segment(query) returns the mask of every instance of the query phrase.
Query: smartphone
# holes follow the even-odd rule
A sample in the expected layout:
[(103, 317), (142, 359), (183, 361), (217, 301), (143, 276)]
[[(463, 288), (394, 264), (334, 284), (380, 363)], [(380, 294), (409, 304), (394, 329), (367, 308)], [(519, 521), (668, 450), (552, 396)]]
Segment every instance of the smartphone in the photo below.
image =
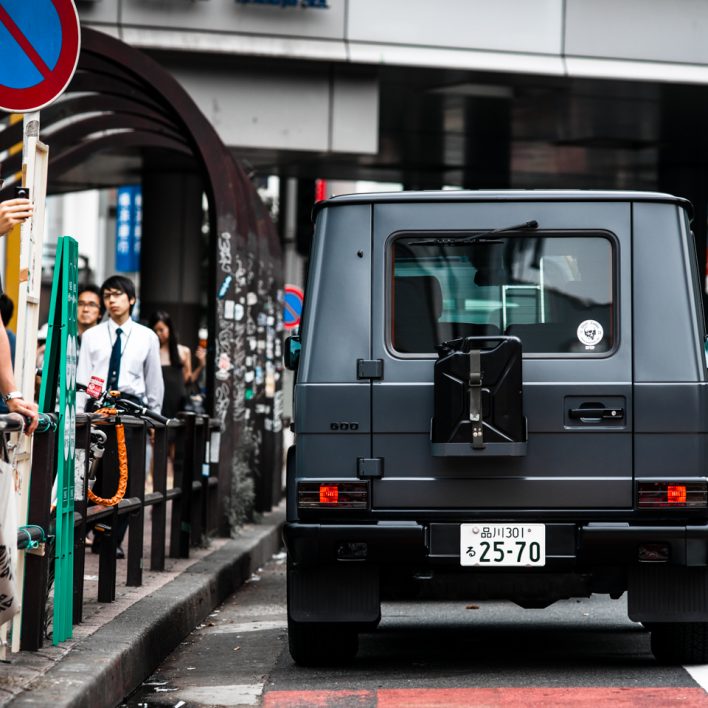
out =
[(15, 186), (15, 198), (21, 198), (30, 199), (30, 187), (19, 186)]

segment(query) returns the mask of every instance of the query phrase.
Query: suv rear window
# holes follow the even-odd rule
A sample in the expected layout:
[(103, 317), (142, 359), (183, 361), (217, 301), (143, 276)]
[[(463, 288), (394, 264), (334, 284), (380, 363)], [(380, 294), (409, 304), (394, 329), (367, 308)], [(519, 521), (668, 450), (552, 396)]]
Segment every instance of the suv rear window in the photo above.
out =
[(605, 234), (521, 234), (488, 236), (456, 232), (400, 234), (392, 242), (390, 342), (396, 352), (414, 354), (431, 353), (439, 343), (461, 337), (511, 335), (519, 337), (525, 353), (565, 354), (596, 354), (613, 349), (616, 333), (614, 290), (614, 258), (612, 241)]

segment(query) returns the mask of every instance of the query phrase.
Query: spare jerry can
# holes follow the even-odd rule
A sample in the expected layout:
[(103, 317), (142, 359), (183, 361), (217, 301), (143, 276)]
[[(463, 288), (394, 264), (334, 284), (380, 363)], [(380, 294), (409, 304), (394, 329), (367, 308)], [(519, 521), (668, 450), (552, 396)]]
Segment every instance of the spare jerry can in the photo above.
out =
[(434, 366), (434, 411), (431, 427), (432, 454), (441, 456), (456, 455), (525, 455), (527, 437), (526, 422), (523, 412), (522, 363), (522, 343), (517, 337), (468, 337), (449, 341), (438, 346), (438, 358)]

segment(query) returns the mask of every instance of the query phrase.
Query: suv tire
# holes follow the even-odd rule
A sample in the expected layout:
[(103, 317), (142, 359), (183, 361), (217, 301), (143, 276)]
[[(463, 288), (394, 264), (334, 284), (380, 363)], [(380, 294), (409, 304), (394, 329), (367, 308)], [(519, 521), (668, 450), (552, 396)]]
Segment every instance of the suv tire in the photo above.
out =
[(347, 663), (356, 656), (358, 649), (358, 632), (348, 624), (320, 623), (302, 623), (288, 619), (288, 633), (289, 649), (291, 656), (296, 663), (302, 666), (314, 666), (333, 665)]
[(687, 622), (685, 623), (651, 623), (651, 651), (658, 662), (665, 664), (701, 664), (708, 663), (708, 623), (698, 622)]

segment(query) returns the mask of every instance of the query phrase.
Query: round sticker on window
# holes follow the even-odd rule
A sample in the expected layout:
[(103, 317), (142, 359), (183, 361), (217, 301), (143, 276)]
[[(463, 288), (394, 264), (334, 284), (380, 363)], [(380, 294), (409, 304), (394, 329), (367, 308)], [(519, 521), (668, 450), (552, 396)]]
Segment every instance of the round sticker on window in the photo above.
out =
[(578, 340), (588, 348), (593, 348), (601, 342), (604, 335), (604, 331), (602, 326), (599, 322), (590, 319), (582, 322), (577, 329), (577, 334)]

